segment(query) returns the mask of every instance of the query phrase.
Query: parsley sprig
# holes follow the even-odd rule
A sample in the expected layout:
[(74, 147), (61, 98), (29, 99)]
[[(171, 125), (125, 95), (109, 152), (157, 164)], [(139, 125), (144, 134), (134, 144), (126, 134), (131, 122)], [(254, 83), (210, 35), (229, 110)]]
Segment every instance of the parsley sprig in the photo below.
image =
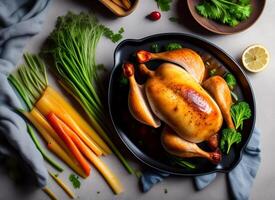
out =
[(249, 18), (252, 12), (251, 0), (204, 0), (196, 6), (196, 8), (197, 12), (201, 15), (205, 17), (219, 22), (225, 24), (227, 24), (233, 27), (238, 25), (240, 22), (245, 20)]
[(75, 189), (80, 188), (81, 184), (79, 180), (79, 177), (74, 174), (70, 174), (69, 179), (70, 180), (72, 184)]
[(123, 38), (124, 29), (122, 26), (117, 33), (113, 32), (110, 28), (104, 26), (104, 36), (111, 40), (114, 44), (115, 43), (119, 41)]
[(170, 5), (172, 1), (173, 0), (155, 0), (157, 4), (161, 11), (169, 11), (170, 9)]

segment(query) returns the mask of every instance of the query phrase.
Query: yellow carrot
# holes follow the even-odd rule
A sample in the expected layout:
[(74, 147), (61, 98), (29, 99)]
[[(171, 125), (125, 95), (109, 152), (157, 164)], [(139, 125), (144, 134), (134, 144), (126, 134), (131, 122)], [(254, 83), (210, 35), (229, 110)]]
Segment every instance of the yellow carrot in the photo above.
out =
[(36, 119), (34, 116), (27, 112), (23, 112), (24, 116), (33, 124), (40, 134), (47, 144), (48, 149), (51, 151), (66, 163), (78, 174), (82, 177), (85, 178), (86, 176), (84, 172), (78, 164), (77, 161), (72, 159), (74, 157), (70, 154), (69, 154), (56, 142), (48, 131), (48, 130), (43, 127), (40, 123), (41, 123), (40, 119)]
[(58, 199), (55, 195), (49, 188), (46, 187), (42, 189), (49, 197), (51, 200), (58, 200)]
[(56, 102), (51, 99), (48, 98), (48, 94), (47, 89), (45, 91), (38, 101), (36, 102), (35, 107), (46, 117), (51, 113), (53, 113), (70, 127), (85, 143), (90, 148), (99, 156), (102, 155), (102, 152), (98, 145), (89, 137), (85, 134), (75, 121), (72, 118), (68, 113), (62, 106), (63, 105), (58, 105)]
[(123, 187), (120, 181), (119, 180), (108, 167), (103, 161), (92, 152), (86, 155), (85, 155), (90, 162), (92, 163), (105, 179), (106, 181), (110, 186), (115, 194), (119, 194), (123, 192)]
[(59, 178), (55, 176), (55, 175), (48, 171), (48, 172), (53, 179), (55, 180), (58, 185), (60, 185), (61, 188), (67, 193), (70, 198), (74, 199), (75, 194), (74, 196), (74, 194), (66, 184)]
[(67, 152), (69, 152), (69, 151), (65, 144), (61, 139), (56, 133), (50, 125), (46, 120), (44, 116), (34, 107), (30, 112), (25, 112), (24, 115), (31, 121), (32, 121), (36, 120), (39, 125), (43, 127), (58, 144)]
[(48, 86), (46, 91), (45, 91), (44, 95), (47, 95), (49, 98), (54, 100), (65, 109), (72, 118), (86, 134), (94, 140), (97, 145), (101, 148), (105, 155), (106, 154), (110, 154), (111, 152), (110, 148), (108, 146), (104, 141), (96, 132), (87, 122), (71, 105), (63, 96), (54, 89), (52, 87)]

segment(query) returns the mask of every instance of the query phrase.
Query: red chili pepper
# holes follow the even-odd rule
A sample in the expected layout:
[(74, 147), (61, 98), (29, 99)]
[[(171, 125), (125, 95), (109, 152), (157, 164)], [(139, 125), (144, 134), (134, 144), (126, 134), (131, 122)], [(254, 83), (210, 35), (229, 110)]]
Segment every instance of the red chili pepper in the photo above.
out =
[(154, 11), (150, 13), (148, 17), (150, 17), (148, 18), (154, 21), (156, 21), (160, 19), (161, 17), (161, 13), (157, 11)]

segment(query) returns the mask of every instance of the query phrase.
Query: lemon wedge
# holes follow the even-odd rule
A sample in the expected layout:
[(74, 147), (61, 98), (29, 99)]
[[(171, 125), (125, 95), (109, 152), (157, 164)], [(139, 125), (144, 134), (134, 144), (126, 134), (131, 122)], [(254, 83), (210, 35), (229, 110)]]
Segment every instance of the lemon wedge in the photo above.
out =
[(270, 59), (270, 55), (268, 51), (264, 46), (257, 44), (250, 46), (246, 49), (242, 55), (242, 62), (244, 66), (248, 71), (253, 72), (259, 72), (263, 70), (267, 67), (268, 64)]

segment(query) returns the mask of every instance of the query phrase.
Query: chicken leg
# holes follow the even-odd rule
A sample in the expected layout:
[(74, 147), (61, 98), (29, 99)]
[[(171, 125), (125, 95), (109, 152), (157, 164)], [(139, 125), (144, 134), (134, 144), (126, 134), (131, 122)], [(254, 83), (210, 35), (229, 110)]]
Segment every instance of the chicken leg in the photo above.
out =
[(123, 67), (123, 71), (125, 76), (127, 77), (129, 81), (129, 85), (130, 89), (129, 88), (128, 103), (129, 109), (133, 117), (140, 122), (147, 125), (151, 126), (155, 128), (159, 127), (161, 124), (160, 120), (155, 116), (152, 112), (145, 96), (143, 86), (138, 84), (135, 79), (134, 74), (134, 68), (133, 64), (129, 63), (125, 63)]
[(199, 157), (205, 158), (211, 161), (212, 163), (217, 164), (221, 161), (221, 153), (218, 151), (211, 152), (207, 152), (198, 147), (197, 144), (189, 142), (185, 140), (180, 137), (170, 128), (166, 126), (163, 131), (162, 134), (161, 141), (162, 139), (162, 144), (165, 150), (171, 154), (175, 155), (176, 156), (184, 158)]
[(234, 124), (231, 117), (230, 110), (232, 104), (232, 100), (230, 90), (226, 82), (222, 77), (218, 76), (213, 76), (206, 80), (203, 84), (203, 86), (210, 94), (215, 100), (217, 103), (222, 113), (223, 117), (229, 128), (235, 128)]
[(175, 50), (158, 53), (152, 53), (147, 51), (141, 50), (137, 52), (137, 59), (139, 63), (144, 63), (149, 61), (152, 60), (158, 59), (166, 61), (171, 62), (180, 66), (183, 68), (193, 76), (197, 82), (201, 83), (203, 80), (205, 72), (205, 67), (203, 62), (200, 56), (194, 51), (190, 49), (184, 48), (176, 50)]

